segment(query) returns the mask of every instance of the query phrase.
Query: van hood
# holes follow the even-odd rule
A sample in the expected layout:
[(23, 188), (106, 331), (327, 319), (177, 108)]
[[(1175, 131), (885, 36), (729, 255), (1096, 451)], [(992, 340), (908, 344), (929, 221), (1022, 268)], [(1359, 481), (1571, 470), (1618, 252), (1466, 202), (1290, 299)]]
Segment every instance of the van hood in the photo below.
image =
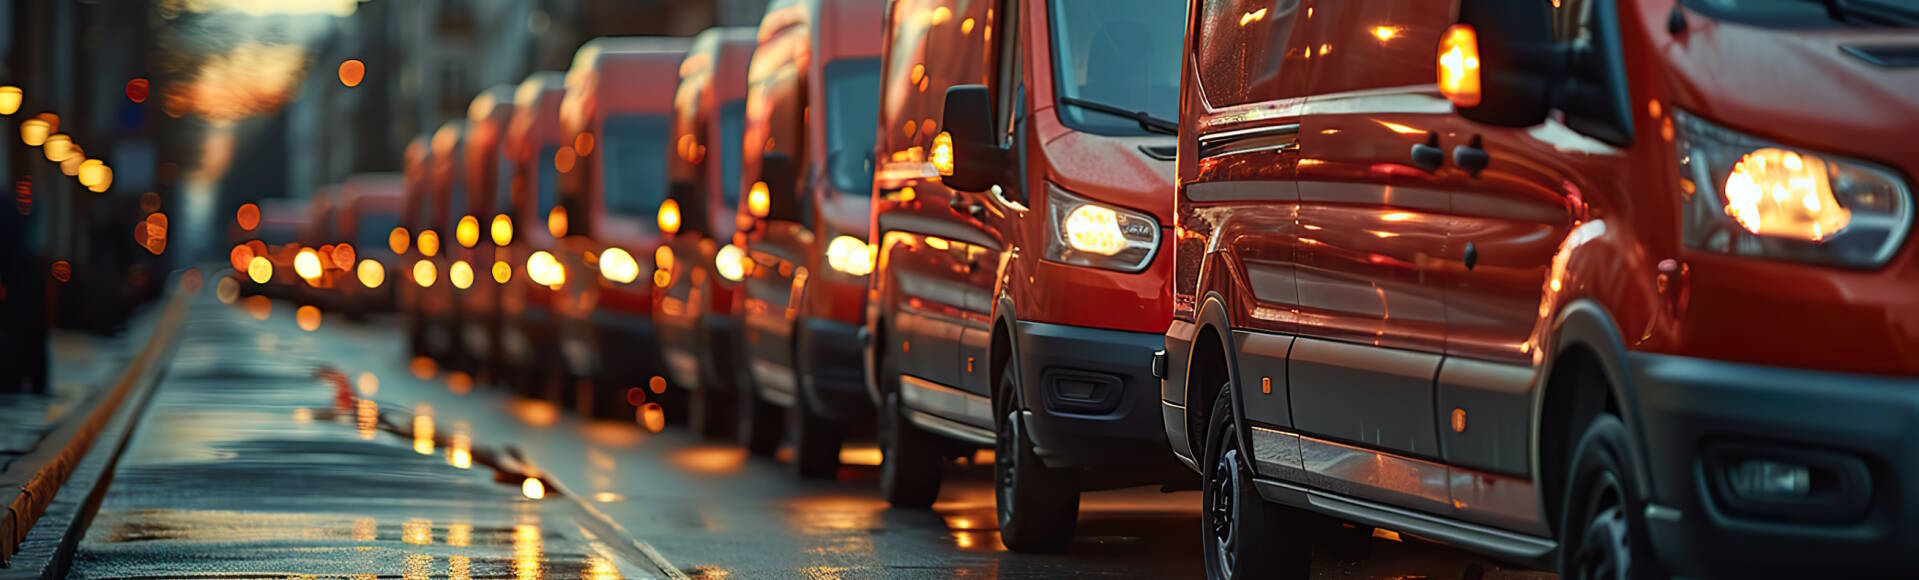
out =
[(1919, 174), (1919, 131), (1919, 69), (1919, 63), (1871, 58), (1873, 51), (1919, 50), (1919, 30), (1846, 28), (1818, 30), (1773, 29), (1711, 19), (1697, 13), (1689, 13), (1689, 29), (1675, 38), (1665, 34), (1666, 18), (1662, 11), (1657, 20), (1660, 38), (1672, 38), (1660, 53), (1674, 74), (1670, 75), (1672, 104), (1698, 114), (1715, 123), (1787, 145), (1872, 161), (1902, 169), (1907, 176)]
[[(1145, 212), (1153, 216), (1162, 227), (1171, 227), (1176, 167), (1171, 157), (1177, 143), (1173, 136), (1107, 136), (1075, 131), (1069, 131), (1044, 144), (1048, 159), (1047, 176), (1053, 183), (1077, 195), (1101, 202)], [(1157, 159), (1152, 155), (1162, 155), (1165, 159)]]

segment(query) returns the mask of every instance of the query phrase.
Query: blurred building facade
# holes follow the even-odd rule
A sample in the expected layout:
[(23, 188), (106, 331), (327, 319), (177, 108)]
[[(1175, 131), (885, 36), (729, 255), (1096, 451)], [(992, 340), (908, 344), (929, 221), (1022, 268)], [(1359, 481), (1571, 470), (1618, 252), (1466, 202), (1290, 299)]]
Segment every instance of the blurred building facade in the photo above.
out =
[[(326, 184), (337, 183), (354, 173), (399, 170), (403, 147), (412, 136), (431, 132), (447, 120), (463, 118), (473, 97), (491, 86), (518, 83), (536, 70), (564, 70), (581, 44), (593, 37), (635, 35), (693, 35), (713, 25), (742, 25), (758, 23), (768, 0), (368, 0), (338, 24), (338, 29), (316, 52), (302, 91), (288, 107), (285, 134), (287, 153), (286, 183), (277, 187), (287, 197), (304, 197)], [(337, 77), (340, 62), (356, 58), (366, 63), (366, 77), (358, 87), (345, 87)]]

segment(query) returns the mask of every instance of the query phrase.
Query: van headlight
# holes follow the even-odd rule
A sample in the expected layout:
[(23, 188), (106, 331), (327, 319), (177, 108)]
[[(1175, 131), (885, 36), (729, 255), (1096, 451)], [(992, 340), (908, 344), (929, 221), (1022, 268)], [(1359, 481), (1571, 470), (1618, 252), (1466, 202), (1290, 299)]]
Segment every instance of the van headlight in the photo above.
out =
[(714, 259), (716, 272), (724, 279), (735, 282), (741, 281), (745, 274), (745, 265), (746, 253), (740, 248), (730, 243), (725, 245), (717, 251)]
[(1679, 164), (1683, 236), (1687, 247), (1737, 255), (1848, 267), (1871, 267), (1883, 265), (1897, 250), (1912, 222), (1911, 188), (1895, 172), (1870, 163), (1789, 147), (1720, 127), (1682, 111), (1674, 111), (1675, 139)]
[(599, 255), (599, 268), (603, 277), (610, 281), (622, 284), (629, 284), (638, 278), (640, 271), (640, 266), (630, 253), (621, 248), (609, 247)]
[(829, 244), (826, 254), (828, 265), (834, 270), (853, 276), (865, 276), (871, 273), (874, 264), (868, 246), (864, 241), (854, 237), (841, 235), (834, 238)]
[(1048, 184), (1048, 203), (1051, 231), (1044, 256), (1049, 261), (1129, 272), (1141, 271), (1151, 262), (1159, 244), (1160, 229), (1155, 219), (1146, 214), (1101, 204), (1066, 192), (1058, 187)]

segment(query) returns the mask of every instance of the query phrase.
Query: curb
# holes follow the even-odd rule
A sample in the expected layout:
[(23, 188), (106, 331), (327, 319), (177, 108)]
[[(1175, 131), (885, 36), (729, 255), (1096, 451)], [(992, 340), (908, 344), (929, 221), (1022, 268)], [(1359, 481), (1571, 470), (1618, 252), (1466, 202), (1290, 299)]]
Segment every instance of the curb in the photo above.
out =
[(97, 396), (92, 407), (83, 420), (67, 420), (51, 431), (33, 451), (17, 459), (0, 477), (0, 489), (13, 492), (7, 500), (7, 511), (0, 516), (0, 567), (8, 566), (36, 524), (47, 512), (61, 488), (92, 449), (103, 429), (107, 427), (151, 368), (162, 362), (163, 356), (175, 340), (185, 318), (192, 292), (176, 291), (171, 295), (158, 323), (140, 351), (107, 391)]

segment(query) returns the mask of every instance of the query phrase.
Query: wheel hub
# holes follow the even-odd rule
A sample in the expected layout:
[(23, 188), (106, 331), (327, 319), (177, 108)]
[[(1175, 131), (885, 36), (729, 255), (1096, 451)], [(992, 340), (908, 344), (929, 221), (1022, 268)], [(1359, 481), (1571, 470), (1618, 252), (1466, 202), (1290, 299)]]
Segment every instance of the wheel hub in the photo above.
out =
[(1227, 448), (1215, 468), (1215, 480), (1212, 484), (1212, 500), (1208, 506), (1211, 523), (1210, 534), (1219, 565), (1219, 577), (1228, 578), (1232, 576), (1237, 536), (1236, 508), (1240, 491), (1238, 484), (1238, 449)]

